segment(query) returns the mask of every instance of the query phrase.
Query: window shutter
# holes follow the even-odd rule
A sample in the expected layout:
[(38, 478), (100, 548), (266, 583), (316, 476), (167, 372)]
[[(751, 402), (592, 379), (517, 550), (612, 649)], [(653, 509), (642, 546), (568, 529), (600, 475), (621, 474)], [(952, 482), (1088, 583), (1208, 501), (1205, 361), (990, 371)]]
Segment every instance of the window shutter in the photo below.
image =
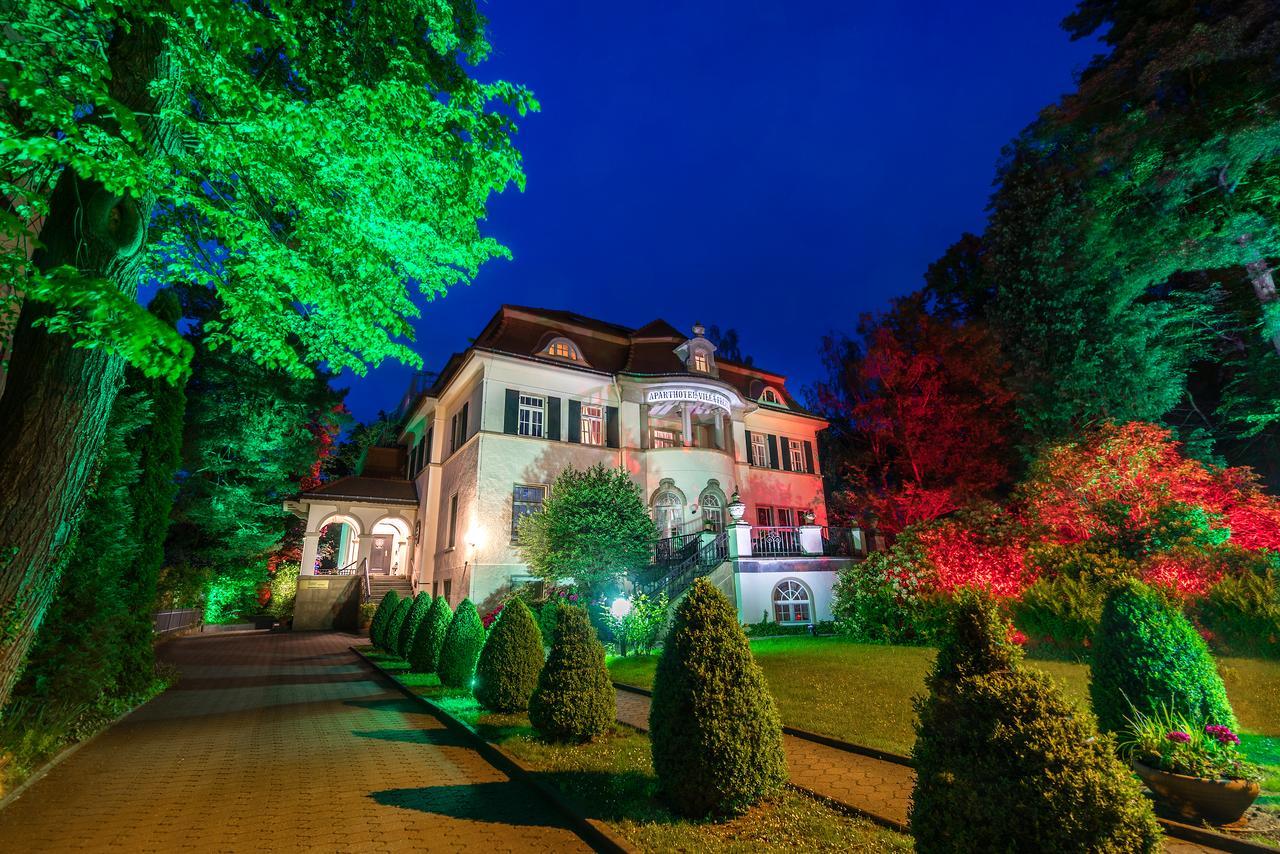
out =
[(547, 431), (546, 429), (547, 438), (554, 441), (559, 441), (561, 437), (561, 399), (558, 397), (552, 397), (548, 396), (546, 399), (546, 404), (547, 410), (546, 415)]
[(807, 473), (816, 473), (813, 443), (809, 441), (804, 441), (804, 455)]
[(518, 433), (519, 389), (506, 389), (505, 396), (504, 433), (513, 435)]
[(790, 442), (786, 437), (779, 436), (778, 439), (780, 452), (779, 456), (780, 468), (785, 471), (791, 471)]
[(568, 412), (567, 441), (574, 443), (581, 443), (581, 402), (577, 400), (571, 399), (568, 402)]
[(768, 464), (770, 468), (776, 469), (781, 467), (779, 461), (779, 447), (777, 437), (771, 434), (766, 435), (768, 446)]
[(420, 470), (430, 463), (433, 451), (433, 442), (434, 426), (427, 429), (426, 439), (419, 462)]
[(464, 445), (468, 437), (469, 405), (469, 401), (463, 405), (459, 418), (458, 437), (457, 442), (458, 446)]
[(450, 438), (450, 451), (451, 455), (456, 450), (458, 445), (457, 438), (458, 414), (456, 413), (451, 417)]
[(606, 438), (607, 446), (611, 448), (620, 448), (620, 433), (619, 414), (618, 407), (610, 406), (606, 408)]
[(754, 465), (753, 449), (752, 440), (752, 434), (750, 430), (745, 432), (746, 449), (747, 463), (750, 465)]

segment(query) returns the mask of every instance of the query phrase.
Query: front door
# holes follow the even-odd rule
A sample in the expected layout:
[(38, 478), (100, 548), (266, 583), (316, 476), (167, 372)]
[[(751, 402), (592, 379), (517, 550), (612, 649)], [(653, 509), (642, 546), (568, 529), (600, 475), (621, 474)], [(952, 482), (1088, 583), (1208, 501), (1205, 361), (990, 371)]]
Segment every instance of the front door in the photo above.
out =
[(374, 536), (369, 567), (370, 572), (387, 573), (389, 569), (392, 541), (391, 536)]

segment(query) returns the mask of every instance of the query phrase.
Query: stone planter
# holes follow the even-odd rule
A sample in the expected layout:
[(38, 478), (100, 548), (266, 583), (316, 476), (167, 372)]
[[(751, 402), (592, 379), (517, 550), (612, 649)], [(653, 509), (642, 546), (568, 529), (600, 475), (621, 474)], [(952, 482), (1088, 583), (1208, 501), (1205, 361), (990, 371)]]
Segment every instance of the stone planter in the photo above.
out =
[(1144, 782), (1158, 797), (1176, 810), (1181, 817), (1191, 819), (1202, 818), (1212, 824), (1223, 825), (1238, 821), (1261, 793), (1259, 783), (1250, 781), (1201, 778), (1172, 773), (1153, 768), (1131, 759), (1131, 766)]

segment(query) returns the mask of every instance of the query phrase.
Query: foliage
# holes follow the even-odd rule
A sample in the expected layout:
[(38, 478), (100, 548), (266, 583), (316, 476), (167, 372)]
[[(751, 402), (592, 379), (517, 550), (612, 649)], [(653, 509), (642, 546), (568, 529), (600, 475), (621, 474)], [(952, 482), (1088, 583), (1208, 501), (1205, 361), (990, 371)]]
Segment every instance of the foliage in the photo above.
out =
[(412, 650), (415, 637), (434, 602), (434, 597), (420, 593), (413, 598), (413, 603), (401, 627), (395, 646), (395, 652), (403, 659), (408, 660)]
[(608, 629), (619, 646), (621, 654), (625, 655), (631, 652), (648, 653), (660, 642), (667, 626), (670, 607), (668, 598), (665, 592), (653, 598), (643, 593), (636, 593), (629, 599), (630, 609), (621, 619), (612, 613), (610, 602), (602, 603), (602, 616)]
[(934, 629), (938, 598), (925, 587), (929, 580), (919, 572), (926, 565), (923, 553), (908, 537), (902, 537), (890, 551), (872, 553), (865, 561), (850, 563), (838, 571), (833, 590), (832, 610), (839, 633), (859, 640), (881, 643), (917, 644), (930, 642)]
[(1008, 628), (991, 600), (970, 593), (962, 596), (927, 683), (930, 695), (917, 701), (917, 739), (912, 756), (918, 774), (909, 818), (917, 852), (947, 852), (999, 850), (1158, 851), (1162, 839), (1150, 807), (1133, 778), (1115, 756), (1113, 742), (1099, 735), (1092, 719), (1065, 699), (1054, 682), (1040, 671), (1024, 669), (1019, 651), (1007, 641)]
[(1205, 641), (1184, 616), (1168, 606), (1151, 589), (1132, 581), (1117, 585), (1107, 597), (1094, 641), (1090, 690), (1094, 711), (1104, 731), (1120, 732), (1131, 713), (1151, 714), (1163, 706), (1188, 719), (1237, 728), (1237, 722)]
[(436, 673), (440, 664), (440, 657), (448, 630), (454, 614), (444, 596), (436, 596), (415, 635), (408, 657), (412, 673)]
[(291, 563), (278, 565), (271, 579), (271, 597), (268, 611), (283, 623), (292, 619), (294, 610), (300, 567)]
[(414, 596), (404, 596), (397, 601), (395, 609), (390, 614), (383, 631), (383, 637), (384, 641), (383, 648), (392, 655), (400, 656), (399, 644), (403, 627), (414, 604)]
[(544, 501), (542, 511), (522, 517), (518, 532), (519, 551), (532, 572), (552, 582), (569, 577), (588, 590), (604, 585), (633, 570), (648, 565), (656, 532), (651, 518), (637, 487), (625, 470), (597, 464), (585, 470), (567, 467), (556, 477)]
[(675, 812), (695, 817), (737, 814), (780, 790), (788, 780), (787, 768), (782, 746), (781, 722), (762, 671), (755, 662), (733, 605), (706, 579), (697, 579), (679, 604), (655, 674), (650, 716), (653, 763), (664, 799)]
[(1268, 569), (1225, 577), (1212, 587), (1207, 596), (1199, 605), (1198, 616), (1204, 626), (1234, 650), (1246, 651), (1271, 657), (1280, 657), (1280, 570)]
[(1195, 724), (1165, 706), (1161, 706), (1149, 713), (1135, 712), (1127, 722), (1123, 734), (1125, 739), (1120, 745), (1122, 753), (1150, 767), (1173, 773), (1211, 779), (1258, 780), (1261, 776), (1258, 768), (1245, 760), (1239, 749), (1240, 739), (1229, 727), (1211, 724)]
[(385, 640), (386, 629), (393, 613), (399, 604), (400, 596), (395, 590), (388, 590), (382, 598), (370, 626), (369, 636), (373, 645), (378, 648), (387, 651), (387, 646)]
[(1020, 599), (1012, 603), (1013, 620), (1016, 626), (1028, 636), (1033, 643), (1061, 652), (1082, 657), (1089, 647), (1101, 616), (1104, 593), (1100, 586), (1083, 578), (1064, 576), (1040, 579), (1025, 589)]
[(585, 597), (580, 597), (578, 593), (562, 588), (556, 591), (545, 601), (538, 606), (537, 615), (538, 624), (543, 640), (544, 647), (550, 648), (554, 641), (555, 628), (560, 606), (581, 608), (585, 608)]
[(474, 693), (476, 698), (484, 707), (497, 712), (513, 712), (526, 710), (544, 663), (544, 653), (540, 633), (531, 611), (518, 597), (505, 607), (489, 632), (477, 663)]
[(439, 655), (438, 672), (442, 685), (455, 688), (471, 688), (477, 663), (486, 639), (486, 633), (473, 603), (468, 599), (464, 599), (453, 614), (448, 626)]
[(934, 519), (979, 498), (985, 498), (1008, 479), (1012, 454), (1012, 395), (1005, 387), (1006, 364), (993, 337), (979, 323), (960, 323), (927, 313), (922, 297), (914, 296), (896, 301), (891, 311), (880, 317), (864, 316), (858, 326), (865, 345), (830, 337), (822, 343), (830, 378), (816, 387), (813, 403), (832, 425), (823, 435), (827, 479), (833, 481), (832, 502), (838, 514), (851, 518), (872, 511), (885, 531), (894, 535), (913, 523)]
[(551, 741), (580, 743), (593, 740), (608, 731), (613, 725), (616, 714), (616, 697), (604, 659), (604, 649), (597, 639), (585, 609), (556, 604), (555, 633), (548, 658), (539, 675), (536, 687), (529, 701), (529, 721), (541, 736)]

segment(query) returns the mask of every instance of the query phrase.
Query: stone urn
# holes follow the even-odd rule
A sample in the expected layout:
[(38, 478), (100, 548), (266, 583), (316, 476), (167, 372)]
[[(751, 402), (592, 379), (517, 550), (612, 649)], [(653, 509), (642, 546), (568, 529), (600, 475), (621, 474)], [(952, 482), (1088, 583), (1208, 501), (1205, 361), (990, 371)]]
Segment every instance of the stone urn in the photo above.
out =
[(1133, 769), (1158, 798), (1176, 810), (1181, 817), (1188, 819), (1202, 818), (1212, 824), (1224, 825), (1239, 821), (1260, 794), (1260, 784), (1254, 781), (1202, 778), (1178, 774), (1153, 768), (1135, 759), (1130, 761)]
[(741, 523), (745, 514), (746, 506), (742, 501), (736, 489), (731, 497), (730, 502), (727, 508), (732, 519), (735, 524)]

